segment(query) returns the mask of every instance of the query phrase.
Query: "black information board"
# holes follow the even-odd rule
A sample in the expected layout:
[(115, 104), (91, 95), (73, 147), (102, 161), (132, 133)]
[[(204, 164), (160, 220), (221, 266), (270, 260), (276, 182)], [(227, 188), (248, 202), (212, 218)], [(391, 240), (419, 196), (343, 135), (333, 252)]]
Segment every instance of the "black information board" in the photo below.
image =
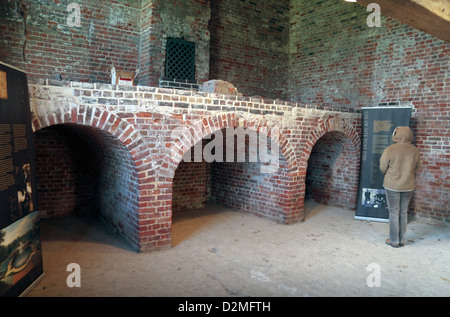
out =
[(383, 183), (384, 177), (379, 168), (379, 161), (385, 148), (392, 144), (392, 134), (395, 128), (399, 126), (410, 126), (412, 108), (408, 107), (364, 107), (362, 110), (362, 133), (361, 156), (360, 175), (357, 205), (355, 219), (364, 220), (372, 220), (376, 221), (387, 222), (389, 218), (389, 213)]
[(38, 278), (43, 274), (42, 256), (36, 185), (34, 152), (27, 78), (24, 72), (6, 64), (0, 62), (0, 296), (19, 296)]

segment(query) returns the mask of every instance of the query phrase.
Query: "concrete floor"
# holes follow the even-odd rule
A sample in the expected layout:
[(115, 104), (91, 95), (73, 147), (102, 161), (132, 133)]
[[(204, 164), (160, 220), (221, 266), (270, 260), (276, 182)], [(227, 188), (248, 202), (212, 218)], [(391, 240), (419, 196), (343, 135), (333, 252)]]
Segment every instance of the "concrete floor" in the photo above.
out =
[[(88, 219), (73, 217), (41, 220), (44, 269), (45, 277), (28, 293), (29, 297), (127, 296), (197, 297), (201, 296), (236, 297), (275, 297), (340, 296), (350, 297), (393, 296), (450, 296), (450, 228), (415, 221), (409, 224), (407, 235), (408, 244), (396, 250), (384, 243), (389, 228), (386, 223), (354, 220), (354, 212), (334, 207), (327, 207), (310, 200), (306, 205), (307, 217), (306, 222), (289, 225), (283, 225), (252, 215), (238, 212), (219, 206), (209, 206), (205, 209), (174, 214), (173, 233), (173, 248), (165, 251), (140, 254), (130, 249), (128, 245), (105, 225)], [(68, 287), (66, 281), (69, 274), (66, 267), (71, 263), (79, 263), (81, 287)], [(373, 284), (379, 282), (379, 286), (369, 287), (368, 282)]]

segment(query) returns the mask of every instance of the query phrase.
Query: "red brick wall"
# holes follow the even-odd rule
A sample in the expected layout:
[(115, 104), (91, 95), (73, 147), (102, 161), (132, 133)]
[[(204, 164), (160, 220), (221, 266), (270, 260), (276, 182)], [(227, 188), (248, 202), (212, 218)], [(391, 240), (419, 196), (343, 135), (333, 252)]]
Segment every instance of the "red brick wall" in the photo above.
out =
[(140, 65), (140, 71), (139, 80), (140, 84), (150, 86), (158, 86), (161, 78), (165, 76), (165, 50), (167, 38), (180, 38), (195, 43), (196, 47), (196, 81), (200, 83), (209, 80), (210, 33), (208, 29), (208, 24), (210, 16), (210, 1), (196, 0), (177, 0), (173, 1), (157, 0), (143, 1), (142, 6), (141, 20)]
[(70, 130), (61, 126), (52, 126), (35, 132), (34, 137), (38, 199), (40, 209), (39, 212), (42, 217), (55, 217), (68, 215), (73, 212), (84, 213), (93, 209), (94, 202), (93, 197), (96, 170), (91, 166), (92, 155), (85, 143), (81, 141), (77, 135)]
[(178, 0), (174, 1), (152, 0), (115, 1), (110, 3), (98, 0), (83, 1), (80, 5), (80, 27), (69, 27), (67, 20), (73, 12), (67, 10), (68, 2), (47, 0), (27, 2), (28, 14), (26, 23), (27, 31), (25, 50), (26, 61), (21, 57), (24, 40), (22, 18), (16, 11), (16, 1), (0, 0), (0, 37), (3, 41), (0, 50), (0, 60), (27, 71), (30, 82), (42, 83), (46, 79), (53, 79), (60, 75), (66, 81), (111, 83), (110, 70), (113, 65), (117, 70), (140, 71), (134, 82), (148, 86), (158, 86), (165, 73), (165, 47), (167, 38), (181, 38), (196, 43), (196, 81), (200, 84), (210, 79), (221, 79), (232, 82), (243, 94), (287, 99), (287, 61), (289, 26), (289, 1), (268, 0), (255, 2), (235, 0), (231, 1)]
[(139, 23), (140, 11), (140, 1), (136, 0), (128, 1), (121, 0), (107, 3), (99, 0), (91, 0), (79, 2), (81, 9), (81, 22), (80, 27), (69, 27), (66, 20), (71, 12), (67, 12), (67, 5), (72, 2), (47, 0), (41, 1), (24, 1), (28, 4), (27, 29), (27, 40), (25, 48), (26, 63), (22, 58), (23, 36), (24, 30), (20, 16), (16, 12), (16, 1), (0, 0), (0, 36), (2, 43), (0, 50), (0, 60), (20, 68), (26, 71), (30, 82), (40, 82), (44, 79), (53, 79), (59, 73), (64, 80), (69, 80), (85, 82), (111, 82), (110, 71), (112, 64), (118, 69), (128, 70), (134, 72), (138, 64), (140, 27)]
[[(257, 156), (258, 161), (254, 162), (249, 159), (250, 150), (257, 154), (259, 150), (259, 143), (252, 150), (247, 136), (245, 151), (245, 162), (240, 162), (236, 160), (230, 162), (226, 161), (227, 145), (223, 145), (223, 162), (216, 162), (208, 163), (204, 160), (200, 162), (194, 162), (194, 156), (195, 149), (191, 147), (191, 162), (181, 161), (176, 169), (172, 187), (172, 210), (177, 211), (181, 209), (196, 209), (204, 207), (206, 202), (211, 202), (245, 212), (253, 213), (283, 223), (290, 221), (283, 212), (283, 207), (290, 207), (290, 198), (286, 192), (290, 185), (286, 160), (283, 155), (279, 153), (278, 162), (279, 167), (275, 173), (261, 173), (262, 163)], [(222, 133), (223, 139), (226, 140), (227, 129), (222, 129), (216, 133)], [(271, 140), (264, 135), (260, 138), (266, 138), (270, 149)], [(230, 149), (236, 154), (237, 147), (235, 143), (235, 149)], [(207, 144), (208, 139), (204, 139), (203, 145)]]
[(186, 209), (196, 209), (204, 207), (209, 200), (210, 192), (210, 164), (204, 161), (202, 162), (186, 162), (182, 161), (177, 168), (173, 181), (172, 194), (172, 210), (175, 211)]
[(261, 162), (247, 162), (243, 163), (237, 162), (231, 163), (225, 162), (212, 164), (211, 173), (211, 200), (221, 205), (227, 206), (233, 209), (245, 212), (249, 212), (282, 223), (289, 221), (283, 211), (283, 207), (287, 207), (290, 203), (290, 198), (286, 191), (289, 187), (289, 180), (286, 176), (287, 172), (287, 167), (283, 156), (280, 156), (280, 166), (276, 174), (265, 174), (261, 173)]
[(369, 14), (364, 7), (354, 3), (313, 1), (294, 1), (291, 10), (289, 81), (290, 100), (301, 102), (358, 109), (364, 106), (413, 106), (415, 110), (412, 120), (412, 128), (416, 138), (416, 143), (421, 153), (422, 170), (417, 174), (417, 189), (410, 207), (416, 216), (449, 222), (450, 216), (447, 202), (448, 198), (450, 172), (448, 136), (450, 132), (448, 109), (450, 102), (450, 44), (382, 15), (381, 28), (369, 28), (365, 22)]
[[(200, 169), (182, 162), (182, 156), (197, 142), (214, 132), (229, 127), (239, 127), (266, 134), (278, 126), (279, 132), (280, 167), (277, 173), (270, 175), (260, 175), (256, 163), (250, 163), (208, 164), (220, 178), (211, 177), (211, 199), (213, 194), (212, 187), (222, 181), (221, 186), (228, 195), (228, 200), (215, 191), (215, 197), (225, 203), (233, 201), (233, 180), (222, 176), (233, 172), (234, 181), (240, 179), (248, 196), (235, 197), (240, 205), (235, 207), (245, 211), (250, 211), (283, 223), (292, 223), (303, 219), (306, 165), (313, 147), (323, 134), (333, 131), (340, 131), (351, 141), (352, 149), (359, 148), (359, 138), (360, 114), (331, 108), (319, 109), (301, 103), (281, 102), (268, 99), (222, 95), (140, 86), (134, 87), (72, 82), (57, 82), (59, 86), (30, 84), (30, 95), (33, 129), (38, 131), (46, 127), (62, 124), (69, 126), (94, 153), (88, 159), (99, 173), (95, 182), (94, 199), (102, 208), (100, 214), (110, 222), (139, 250), (146, 251), (167, 248), (171, 245), (172, 210), (177, 208), (176, 204), (186, 202), (182, 191), (188, 183), (193, 184), (194, 178), (198, 178)], [(174, 138), (173, 130), (184, 126), (195, 139), (185, 138), (186, 133)], [(180, 180), (195, 169), (195, 176)], [(355, 155), (359, 161), (359, 151)], [(353, 170), (357, 171), (357, 166), (352, 166)]]
[(253, 96), (257, 95), (274, 99), (279, 98), (288, 99), (287, 86), (287, 57), (289, 37), (289, 1), (269, 0), (260, 1), (242, 0), (213, 0), (211, 4), (211, 18), (210, 22), (211, 46), (210, 79), (221, 79), (232, 83), (239, 91), (248, 96)]

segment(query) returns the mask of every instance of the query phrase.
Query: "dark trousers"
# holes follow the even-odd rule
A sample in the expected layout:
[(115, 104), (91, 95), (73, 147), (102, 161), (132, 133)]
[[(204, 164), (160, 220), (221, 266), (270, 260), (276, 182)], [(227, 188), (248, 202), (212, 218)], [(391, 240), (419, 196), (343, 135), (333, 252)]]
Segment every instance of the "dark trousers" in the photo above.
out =
[(405, 244), (404, 238), (407, 227), (407, 214), (410, 201), (414, 191), (400, 192), (392, 191), (387, 189), (385, 190), (389, 211), (389, 218), (390, 240), (393, 245)]

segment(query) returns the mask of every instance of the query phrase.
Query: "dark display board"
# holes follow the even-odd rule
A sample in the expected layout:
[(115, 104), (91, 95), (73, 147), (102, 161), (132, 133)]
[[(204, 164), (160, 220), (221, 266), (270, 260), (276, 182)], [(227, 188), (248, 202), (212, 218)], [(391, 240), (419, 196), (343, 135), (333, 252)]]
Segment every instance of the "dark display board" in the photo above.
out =
[(36, 185), (34, 153), (27, 79), (25, 73), (6, 64), (0, 62), (0, 296), (19, 296), (38, 278), (43, 274), (42, 256), (41, 247)]
[(389, 212), (385, 192), (383, 185), (384, 176), (379, 169), (379, 161), (385, 148), (392, 144), (392, 134), (395, 128), (399, 126), (410, 126), (412, 108), (408, 107), (396, 107), (392, 108), (386, 107), (362, 108), (362, 134), (361, 155), (360, 176), (357, 206), (355, 219), (387, 222), (389, 218)]

